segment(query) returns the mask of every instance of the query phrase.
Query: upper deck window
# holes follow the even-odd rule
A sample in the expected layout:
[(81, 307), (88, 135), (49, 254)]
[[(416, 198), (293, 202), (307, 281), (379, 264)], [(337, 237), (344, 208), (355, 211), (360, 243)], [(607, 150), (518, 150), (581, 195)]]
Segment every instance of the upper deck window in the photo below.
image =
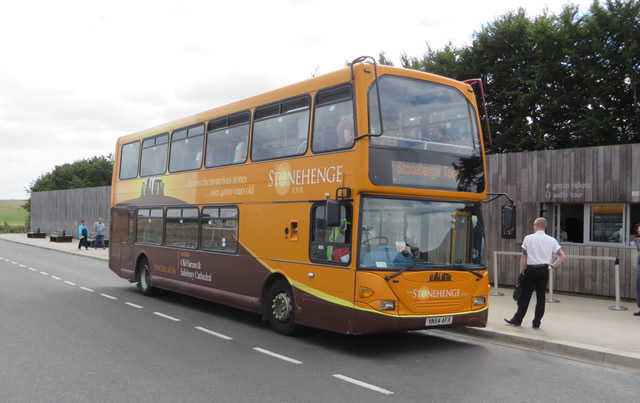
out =
[(352, 95), (352, 87), (349, 85), (339, 87), (319, 92), (317, 93), (314, 111), (314, 117), (312, 149), (315, 153), (328, 151), (351, 148), (354, 143), (355, 128), (354, 121), (354, 113)]
[(172, 135), (171, 154), (169, 164), (169, 172), (177, 172), (197, 169), (201, 167), (202, 163), (202, 158), (204, 138), (204, 123), (192, 127), (174, 131)]
[(251, 157), (255, 161), (299, 155), (306, 153), (309, 130), (309, 98), (306, 96), (255, 109), (254, 122)]
[(140, 176), (163, 175), (166, 171), (168, 151), (168, 133), (164, 133), (150, 138), (144, 139), (142, 145), (142, 152), (140, 170)]
[[(384, 133), (379, 137), (371, 137), (371, 146), (438, 151), (465, 156), (479, 156), (481, 152), (479, 133), (475, 110), (469, 101), (458, 89), (444, 85), (410, 78), (386, 75), (379, 78), (381, 104)], [(381, 134), (380, 119), (375, 85), (368, 90), (370, 133)]]
[(140, 142), (136, 141), (128, 144), (123, 145), (121, 151), (120, 168), (119, 179), (127, 179), (136, 178), (138, 174), (138, 169), (140, 153)]
[(247, 154), (250, 122), (250, 112), (238, 114), (210, 121), (208, 125), (208, 130), (206, 147), (205, 166), (209, 168), (213, 167), (245, 162), (247, 158)]

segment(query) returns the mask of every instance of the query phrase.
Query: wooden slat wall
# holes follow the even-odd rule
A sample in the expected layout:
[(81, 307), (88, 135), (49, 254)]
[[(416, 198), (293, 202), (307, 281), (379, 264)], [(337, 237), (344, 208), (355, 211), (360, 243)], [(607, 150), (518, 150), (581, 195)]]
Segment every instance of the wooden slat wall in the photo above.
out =
[[(551, 219), (552, 211), (541, 211), (545, 203), (640, 203), (640, 196), (633, 196), (633, 191), (640, 192), (640, 144), (488, 155), (487, 166), (488, 192), (507, 193), (516, 201), (516, 239), (502, 239), (501, 234), (501, 206), (509, 203), (504, 197), (484, 205), (487, 246), (487, 263), (493, 285), (493, 251), (520, 252), (523, 238), (532, 232), (533, 221), (542, 214)], [(555, 290), (577, 293), (610, 297), (615, 296), (615, 272), (613, 262), (567, 259), (555, 274)], [(626, 298), (635, 298), (635, 271), (637, 252), (635, 248), (625, 247), (604, 247), (575, 244), (562, 246), (566, 254), (576, 256), (604, 256), (619, 257), (621, 297)], [(498, 255), (499, 283), (503, 285), (513, 285), (518, 271), (519, 256)], [(577, 184), (591, 184), (590, 188), (579, 189), (576, 193), (585, 193), (580, 197), (546, 198), (547, 184)]]
[(106, 227), (105, 238), (109, 240), (110, 199), (111, 186), (101, 187), (42, 192), (34, 192), (31, 196), (31, 231), (36, 231), (39, 227), (41, 231), (49, 233), (60, 230), (65, 230), (66, 234), (77, 237), (78, 228), (81, 219), (85, 219), (90, 230), (99, 217), (102, 217)]

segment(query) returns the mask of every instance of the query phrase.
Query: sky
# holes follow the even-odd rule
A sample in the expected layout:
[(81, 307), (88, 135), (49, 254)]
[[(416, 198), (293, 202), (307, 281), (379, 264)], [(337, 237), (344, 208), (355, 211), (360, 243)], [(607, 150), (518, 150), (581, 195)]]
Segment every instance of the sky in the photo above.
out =
[[(559, 13), (570, 0), (460, 0), (454, 1), (410, 0), (385, 1), (373, 0), (270, 0), (218, 1), (196, 0), (163, 1), (22, 0), (2, 2), (0, 6), (0, 199), (28, 199), (26, 189), (37, 179), (59, 165), (115, 152), (116, 138), (135, 132), (342, 68), (345, 63), (363, 55), (377, 57), (381, 51), (399, 67), (401, 54), (420, 58), (428, 48), (440, 49), (450, 42), (457, 47), (471, 44), (474, 33), (504, 14), (522, 7), (531, 18), (546, 10), (551, 14)], [(584, 13), (593, 0), (571, 0)]]

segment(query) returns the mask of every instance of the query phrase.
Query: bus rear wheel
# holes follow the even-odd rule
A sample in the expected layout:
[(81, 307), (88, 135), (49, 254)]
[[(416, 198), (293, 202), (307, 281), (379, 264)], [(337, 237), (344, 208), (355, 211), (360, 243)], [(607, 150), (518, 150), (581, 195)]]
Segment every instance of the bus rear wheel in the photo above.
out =
[(265, 305), (266, 314), (273, 330), (278, 333), (289, 336), (297, 333), (299, 326), (295, 324), (294, 307), (294, 297), (289, 283), (283, 279), (279, 279), (270, 286)]
[(154, 294), (155, 288), (151, 286), (151, 277), (149, 264), (147, 258), (141, 260), (139, 264), (138, 275), (138, 287), (143, 295), (150, 296)]

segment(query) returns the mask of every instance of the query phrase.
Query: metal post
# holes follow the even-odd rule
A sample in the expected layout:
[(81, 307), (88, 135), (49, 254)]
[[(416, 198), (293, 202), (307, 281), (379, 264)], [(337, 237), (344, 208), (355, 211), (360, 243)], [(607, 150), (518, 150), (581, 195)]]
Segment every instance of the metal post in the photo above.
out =
[(553, 287), (555, 274), (555, 270), (548, 270), (550, 271), (549, 276), (549, 297), (544, 301), (551, 303), (556, 303), (561, 302), (557, 299), (553, 299)]
[(493, 254), (494, 277), (494, 287), (490, 293), (488, 294), (491, 296), (503, 296), (504, 294), (498, 291), (498, 274), (497, 255), (497, 251), (494, 251)]
[(627, 310), (628, 308), (620, 305), (620, 287), (619, 264), (619, 257), (616, 257), (615, 264), (615, 279), (616, 305), (614, 306), (609, 307), (610, 310)]

